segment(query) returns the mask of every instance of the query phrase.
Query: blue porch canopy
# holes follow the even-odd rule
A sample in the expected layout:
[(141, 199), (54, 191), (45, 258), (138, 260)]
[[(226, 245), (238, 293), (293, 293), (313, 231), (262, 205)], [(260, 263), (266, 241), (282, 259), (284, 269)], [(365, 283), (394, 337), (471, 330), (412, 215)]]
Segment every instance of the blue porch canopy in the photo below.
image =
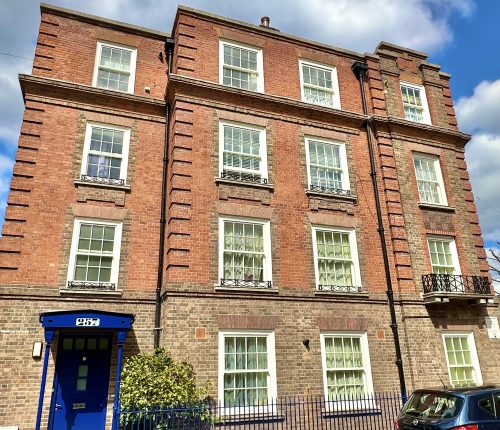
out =
[(127, 331), (131, 328), (135, 318), (133, 314), (122, 313), (98, 310), (85, 309), (83, 310), (74, 310), (52, 311), (42, 312), (39, 317), (39, 321), (44, 329), (44, 335), (46, 344), (40, 390), (35, 430), (40, 430), (44, 396), (49, 359), (51, 346), (56, 330), (74, 330), (85, 329), (115, 331), (117, 332), (117, 359), (114, 402), (113, 421), (113, 429), (117, 429), (117, 414), (120, 384), (120, 377), (123, 353), (123, 345), (125, 342)]

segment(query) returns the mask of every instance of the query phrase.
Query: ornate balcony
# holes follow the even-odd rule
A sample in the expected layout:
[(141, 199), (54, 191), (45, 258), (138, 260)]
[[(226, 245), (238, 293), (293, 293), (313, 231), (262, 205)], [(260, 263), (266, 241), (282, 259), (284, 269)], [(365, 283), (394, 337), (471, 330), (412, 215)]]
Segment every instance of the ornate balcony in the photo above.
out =
[(451, 300), (469, 300), (474, 301), (480, 304), (488, 304), (493, 303), (493, 294), (489, 278), (485, 276), (471, 276), (459, 275), (437, 274), (428, 274), (422, 276), (422, 280), (424, 292), (424, 301), (427, 303), (433, 303), (448, 302)]
[(81, 174), (80, 177), (80, 181), (96, 184), (112, 185), (119, 186), (123, 186), (126, 184), (125, 183), (124, 179), (115, 179), (104, 177), (92, 176)]
[(220, 287), (228, 287), (255, 288), (259, 288), (268, 289), (272, 288), (272, 281), (248, 280), (238, 279), (234, 279), (220, 278)]

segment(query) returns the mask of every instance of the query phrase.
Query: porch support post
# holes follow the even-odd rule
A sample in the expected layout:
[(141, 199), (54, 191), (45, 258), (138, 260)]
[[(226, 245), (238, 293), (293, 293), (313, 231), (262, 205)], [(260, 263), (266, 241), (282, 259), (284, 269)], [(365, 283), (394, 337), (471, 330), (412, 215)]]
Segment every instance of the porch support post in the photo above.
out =
[(115, 382), (114, 398), (113, 409), (113, 415), (112, 430), (118, 430), (119, 426), (119, 416), (118, 412), (120, 388), (121, 372), (123, 353), (123, 346), (125, 342), (127, 331), (125, 330), (121, 330), (117, 332), (117, 341), (118, 345), (117, 356), (116, 375)]
[(46, 383), (47, 372), (50, 353), (51, 348), (51, 344), (54, 338), (55, 330), (51, 329), (45, 329), (45, 341), (46, 343), (44, 359), (42, 374), (40, 387), (38, 407), (36, 421), (35, 430), (40, 430), (42, 414), (43, 406), (44, 395)]

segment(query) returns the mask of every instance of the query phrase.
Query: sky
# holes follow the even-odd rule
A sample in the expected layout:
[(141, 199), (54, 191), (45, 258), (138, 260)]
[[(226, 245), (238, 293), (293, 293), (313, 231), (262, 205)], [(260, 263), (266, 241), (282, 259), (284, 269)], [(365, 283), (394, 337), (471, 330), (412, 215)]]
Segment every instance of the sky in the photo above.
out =
[[(442, 70), (452, 75), (451, 87), (460, 129), (473, 136), (466, 149), (466, 157), (486, 247), (500, 249), (500, 175), (500, 33), (497, 29), (500, 12), (500, 0), (254, 0), (250, 2), (238, 0), (184, 0), (182, 4), (243, 21), (258, 24), (263, 15), (271, 17), (271, 26), (291, 34), (359, 52), (373, 52), (381, 40), (428, 52), (430, 62), (442, 65)], [(40, 19), (39, 0), (0, 0), (0, 225), (3, 220), (23, 111), (23, 103), (17, 75), (21, 73), (30, 73)], [(50, 0), (53, 4), (108, 18), (170, 32), (178, 3), (171, 0)]]

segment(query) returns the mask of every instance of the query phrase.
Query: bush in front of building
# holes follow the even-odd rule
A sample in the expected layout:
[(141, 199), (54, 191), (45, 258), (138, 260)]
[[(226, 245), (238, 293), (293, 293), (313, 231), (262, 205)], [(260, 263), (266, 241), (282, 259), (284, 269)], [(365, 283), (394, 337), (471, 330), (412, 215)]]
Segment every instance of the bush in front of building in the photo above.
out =
[(138, 422), (152, 424), (151, 428), (160, 428), (165, 429), (181, 422), (210, 421), (208, 392), (210, 387), (209, 383), (202, 387), (198, 387), (196, 381), (196, 374), (191, 364), (185, 360), (179, 361), (172, 358), (164, 348), (158, 348), (154, 352), (134, 355), (126, 359), (122, 372), (120, 394), (120, 411), (122, 424), (132, 424)]

